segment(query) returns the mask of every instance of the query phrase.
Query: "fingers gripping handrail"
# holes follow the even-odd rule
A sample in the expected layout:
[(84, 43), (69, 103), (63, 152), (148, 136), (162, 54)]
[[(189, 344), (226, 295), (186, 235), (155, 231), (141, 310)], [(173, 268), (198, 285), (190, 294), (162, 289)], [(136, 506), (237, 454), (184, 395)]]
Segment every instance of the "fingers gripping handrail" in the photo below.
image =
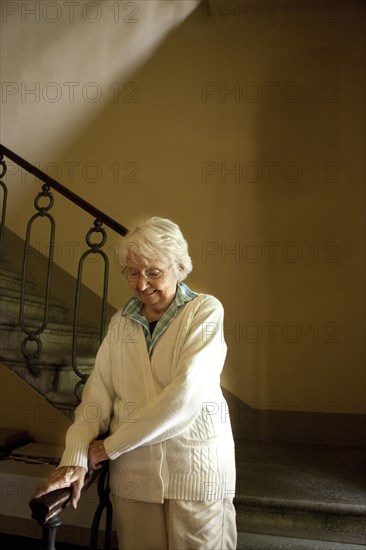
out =
[[(43, 550), (55, 550), (55, 544), (57, 528), (62, 524), (60, 515), (63, 510), (71, 505), (71, 499), (72, 489), (70, 487), (55, 490), (51, 492), (30, 500), (29, 505), (32, 511), (32, 518), (35, 519), (42, 528), (43, 536)], [(87, 472), (81, 494), (85, 493), (98, 477), (98, 487), (99, 505), (93, 521), (90, 537), (90, 548), (95, 550), (98, 546), (98, 534), (100, 521), (103, 511), (106, 510), (105, 550), (110, 550), (111, 544), (112, 512), (109, 499), (109, 471), (108, 462), (104, 462), (102, 468), (97, 470), (90, 470)]]

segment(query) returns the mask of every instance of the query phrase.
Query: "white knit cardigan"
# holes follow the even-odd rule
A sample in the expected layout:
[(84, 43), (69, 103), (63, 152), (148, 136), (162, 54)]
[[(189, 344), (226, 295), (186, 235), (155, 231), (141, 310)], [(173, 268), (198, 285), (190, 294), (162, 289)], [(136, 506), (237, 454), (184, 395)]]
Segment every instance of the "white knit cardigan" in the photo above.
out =
[(226, 345), (222, 335), (223, 309), (221, 304), (214, 296), (199, 294), (196, 298), (182, 306), (166, 330), (159, 338), (150, 358), (142, 326), (119, 312), (113, 316), (106, 336), (97, 354), (95, 366), (85, 386), (81, 403), (75, 412), (75, 421), (67, 432), (65, 449), (60, 466), (71, 465), (88, 466), (88, 447), (90, 442), (108, 429), (110, 434), (105, 440), (105, 448), (110, 460), (110, 491), (119, 497), (151, 502), (162, 502), (166, 499), (200, 500), (233, 499), (235, 490), (235, 468), (234, 445), (227, 406), (220, 387), (220, 376), (226, 356)]

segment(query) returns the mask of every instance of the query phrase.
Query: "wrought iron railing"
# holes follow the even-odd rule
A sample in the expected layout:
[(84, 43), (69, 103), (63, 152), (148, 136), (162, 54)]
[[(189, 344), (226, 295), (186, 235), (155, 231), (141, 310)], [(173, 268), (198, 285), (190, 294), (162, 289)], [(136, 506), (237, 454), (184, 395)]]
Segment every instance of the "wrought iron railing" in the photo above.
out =
[(2, 153), (0, 155), (0, 165), (1, 169), (0, 176), (0, 186), (3, 192), (2, 205), (1, 223), (0, 234), (0, 260), (3, 260), (3, 252), (4, 232), (6, 216), (7, 204), (7, 199), (8, 193), (6, 184), (1, 180), (6, 174), (7, 170), (7, 166)]
[[(0, 184), (3, 190), (3, 203), (0, 236), (0, 245), (3, 244), (8, 191), (5, 182), (1, 179), (6, 175), (7, 168), (4, 156), (43, 182), (42, 188), (34, 200), (34, 205), (37, 212), (31, 217), (28, 223), (25, 239), (23, 262), (19, 324), (25, 335), (20, 347), (29, 370), (33, 376), (40, 376), (40, 369), (37, 365), (42, 349), (41, 336), (47, 328), (50, 304), (50, 292), (55, 241), (55, 220), (50, 212), (55, 202), (51, 189), (67, 198), (70, 202), (92, 215), (94, 219), (93, 225), (86, 234), (86, 241), (88, 248), (80, 257), (76, 279), (76, 287), (73, 324), (72, 353), (72, 368), (80, 380), (74, 389), (79, 399), (80, 395), (80, 387), (85, 383), (87, 376), (79, 370), (77, 363), (77, 343), (80, 297), (80, 291), (82, 283), (84, 262), (89, 255), (99, 255), (104, 261), (104, 272), (101, 315), (99, 329), (99, 341), (101, 342), (105, 332), (109, 266), (109, 259), (103, 249), (107, 240), (107, 235), (103, 225), (107, 226), (123, 237), (127, 234), (127, 229), (104, 213), (68, 189), (60, 183), (7, 148), (0, 144)], [(33, 225), (40, 218), (47, 218), (50, 223), (50, 235), (48, 249), (48, 263), (45, 288), (43, 320), (39, 327), (28, 326), (25, 317), (25, 307), (28, 261), (32, 229)], [(95, 235), (101, 236), (100, 242), (91, 241)], [(48, 204), (41, 204), (44, 199), (48, 200)]]
[[(102, 303), (99, 327), (99, 341), (101, 342), (105, 332), (109, 268), (109, 259), (103, 249), (107, 240), (106, 226), (122, 236), (126, 235), (127, 229), (104, 213), (65, 187), (57, 181), (4, 146), (0, 144), (0, 183), (3, 193), (0, 235), (0, 258), (3, 259), (3, 249), (8, 193), (7, 184), (3, 181), (7, 171), (5, 157), (41, 181), (42, 186), (34, 201), (36, 212), (28, 221), (24, 247), (20, 304), (19, 324), (25, 335), (21, 345), (21, 350), (28, 368), (32, 376), (40, 377), (42, 370), (38, 364), (42, 351), (41, 337), (49, 324), (50, 293), (54, 255), (56, 223), (51, 211), (55, 201), (52, 191), (56, 191), (77, 207), (90, 214), (94, 220), (92, 227), (88, 230), (86, 236), (87, 250), (80, 256), (76, 278), (75, 302), (73, 320), (72, 355), (72, 367), (79, 380), (75, 387), (76, 397), (80, 399), (81, 390), (88, 376), (79, 369), (77, 362), (77, 347), (79, 319), (80, 296), (83, 277), (84, 262), (89, 255), (97, 255), (101, 257), (104, 264)], [(38, 327), (28, 325), (25, 316), (25, 308), (29, 254), (33, 226), (39, 218), (48, 219), (50, 228), (43, 319)], [(38, 521), (43, 530), (43, 549), (53, 550), (54, 548), (57, 527), (61, 524), (60, 513), (71, 502), (71, 488), (58, 490), (31, 501), (32, 517)], [(111, 549), (112, 512), (109, 497), (108, 476), (108, 463), (104, 464), (102, 471), (88, 472), (84, 489), (88, 488), (99, 473), (98, 489), (99, 501), (92, 526), (90, 548), (97, 548), (97, 536), (101, 517), (104, 510), (106, 511), (105, 549)], [(93, 240), (95, 236), (99, 237), (99, 243)]]

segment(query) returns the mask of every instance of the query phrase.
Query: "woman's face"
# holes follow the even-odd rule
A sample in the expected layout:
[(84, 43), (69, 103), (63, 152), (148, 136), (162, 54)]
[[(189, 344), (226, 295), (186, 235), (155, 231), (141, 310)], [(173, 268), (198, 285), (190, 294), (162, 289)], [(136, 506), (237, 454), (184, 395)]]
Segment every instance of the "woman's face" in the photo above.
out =
[[(141, 258), (127, 258), (126, 266), (128, 271), (135, 273), (139, 273), (139, 279), (135, 281), (128, 279), (130, 287), (134, 292), (137, 298), (145, 304), (148, 313), (160, 314), (164, 313), (169, 306), (175, 295), (177, 286), (178, 278), (173, 267), (169, 261), (158, 260), (154, 261), (147, 261)], [(151, 269), (162, 270), (167, 272), (157, 279), (146, 279), (142, 274)]]

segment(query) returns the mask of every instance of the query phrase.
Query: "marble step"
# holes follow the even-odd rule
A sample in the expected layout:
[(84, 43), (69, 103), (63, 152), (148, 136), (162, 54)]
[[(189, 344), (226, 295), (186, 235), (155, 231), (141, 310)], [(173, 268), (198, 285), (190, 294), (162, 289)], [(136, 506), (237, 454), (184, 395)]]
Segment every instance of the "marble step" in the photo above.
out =
[[(18, 291), (20, 294), (22, 283), (22, 275), (5, 269), (1, 267), (0, 272), (0, 285), (1, 289), (6, 289)], [(26, 281), (25, 287), (27, 293), (33, 291), (36, 286), (34, 282), (30, 281)]]
[[(13, 289), (1, 288), (0, 313), (0, 322), (6, 322), (17, 323), (19, 319), (20, 305), (20, 295), (18, 291)], [(44, 316), (45, 299), (35, 295), (27, 294), (24, 301), (25, 307), (25, 317), (26, 322), (43, 320)], [(53, 301), (50, 301), (49, 313), (48, 317), (50, 322), (55, 323), (64, 323), (65, 315), (68, 309)]]
[(337, 514), (322, 510), (316, 512), (294, 511), (287, 508), (284, 502), (282, 508), (273, 509), (260, 507), (245, 506), (237, 506), (237, 518), (238, 530), (242, 532), (252, 532), (265, 535), (282, 536), (296, 538), (306, 538), (310, 536), (314, 539), (343, 544), (366, 544), (366, 517), (350, 514)]
[[(36, 361), (34, 365), (41, 372), (40, 376), (35, 376), (30, 372), (20, 351), (10, 350), (2, 350), (0, 353), (0, 361), (3, 363), (48, 400), (56, 404), (63, 404), (68, 407), (75, 404), (74, 388), (76, 384), (80, 379), (75, 373), (72, 366), (72, 360), (70, 355), (57, 353), (53, 354), (48, 353), (42, 354), (40, 359)], [(77, 369), (84, 375), (89, 375), (95, 363), (95, 355), (87, 355), (79, 355), (77, 359)]]
[[(20, 274), (2, 269), (0, 271), (0, 321), (17, 322), (19, 318), (22, 278)], [(32, 319), (37, 320), (43, 320), (45, 299), (35, 293), (36, 284), (32, 281), (27, 281), (25, 287), (25, 319), (31, 321)], [(50, 300), (49, 317), (49, 321), (56, 323), (63, 323), (65, 319), (65, 315), (67, 308), (54, 300)]]
[(256, 534), (257, 533), (238, 533), (238, 539), (237, 550), (366, 550), (366, 545), (330, 542), (326, 541), (298, 538)]
[(236, 442), (237, 466), (237, 488), (235, 500), (237, 515), (238, 531), (242, 533), (325, 541), (332, 543), (360, 545), (366, 544), (366, 450), (359, 448), (353, 448), (313, 445), (302, 445), (246, 441), (240, 440)]
[[(42, 344), (42, 353), (56, 353), (65, 354), (66, 349), (71, 353), (72, 346), (73, 330), (71, 325), (59, 323), (49, 323), (47, 327), (39, 337)], [(0, 324), (1, 336), (0, 350), (20, 350), (22, 342), (26, 336), (17, 323), (4, 321)], [(86, 326), (79, 326), (77, 345), (78, 352), (88, 352), (94, 356), (99, 346), (99, 335), (97, 329), (94, 325)], [(30, 330), (35, 330), (39, 327), (41, 323), (37, 325), (33, 321), (26, 327)], [(35, 344), (29, 343), (27, 346), (27, 350), (35, 349)]]

